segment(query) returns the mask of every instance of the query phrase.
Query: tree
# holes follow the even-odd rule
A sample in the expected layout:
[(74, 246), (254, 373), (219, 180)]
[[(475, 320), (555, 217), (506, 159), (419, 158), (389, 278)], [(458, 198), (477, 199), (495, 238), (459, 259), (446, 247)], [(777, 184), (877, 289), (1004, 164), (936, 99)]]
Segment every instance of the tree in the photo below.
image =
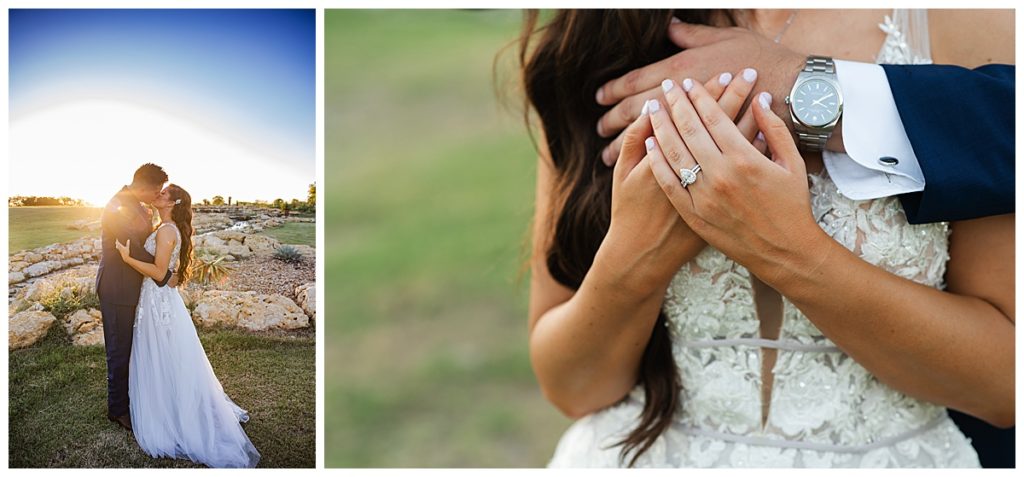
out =
[(68, 197), (54, 197), (20, 196), (14, 196), (8, 198), (8, 203), (9, 207), (23, 207), (40, 206), (86, 206), (85, 201)]
[(202, 201), (203, 205), (209, 206), (210, 204), (210, 200), (208, 199), (203, 199)]
[(219, 195), (212, 197), (212, 205), (217, 206), (222, 206), (226, 203), (225, 202), (223, 197)]
[(274, 200), (273, 205), (274, 208), (281, 209), (283, 210), (283, 204), (285, 203), (283, 199), (279, 198), (278, 198)]
[(312, 207), (315, 207), (316, 203), (316, 186), (315, 182), (309, 185), (308, 194), (307, 204)]

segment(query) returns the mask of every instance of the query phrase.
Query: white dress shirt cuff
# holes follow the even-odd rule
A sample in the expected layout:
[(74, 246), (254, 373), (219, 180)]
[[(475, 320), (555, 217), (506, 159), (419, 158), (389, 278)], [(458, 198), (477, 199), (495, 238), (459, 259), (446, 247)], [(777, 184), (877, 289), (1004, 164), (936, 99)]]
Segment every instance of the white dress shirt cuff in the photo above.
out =
[(842, 138), (846, 153), (823, 150), (824, 165), (841, 194), (855, 200), (864, 200), (922, 191), (925, 185), (924, 176), (903, 125), (884, 71), (880, 65), (865, 63), (835, 60), (836, 71), (843, 96)]

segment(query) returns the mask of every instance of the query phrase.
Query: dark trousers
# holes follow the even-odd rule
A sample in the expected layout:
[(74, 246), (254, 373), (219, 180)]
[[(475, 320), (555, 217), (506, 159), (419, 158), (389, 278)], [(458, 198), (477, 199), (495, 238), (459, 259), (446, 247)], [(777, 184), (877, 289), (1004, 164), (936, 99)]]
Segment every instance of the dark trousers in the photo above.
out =
[(978, 454), (981, 465), (986, 468), (1015, 468), (1015, 428), (1003, 429), (992, 426), (985, 422), (971, 416), (949, 409), (949, 415), (965, 435), (971, 442)]
[(114, 417), (129, 414), (128, 378), (136, 309), (135, 306), (106, 303), (101, 300), (101, 308), (106, 355), (107, 371), (108, 405), (108, 413)]

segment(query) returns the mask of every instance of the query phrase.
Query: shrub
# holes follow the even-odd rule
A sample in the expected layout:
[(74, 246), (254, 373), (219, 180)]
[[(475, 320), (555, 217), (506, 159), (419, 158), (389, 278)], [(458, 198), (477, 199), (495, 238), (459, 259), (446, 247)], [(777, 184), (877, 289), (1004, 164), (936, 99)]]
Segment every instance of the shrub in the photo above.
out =
[(197, 282), (205, 284), (223, 282), (234, 269), (234, 266), (227, 261), (228, 255), (218, 255), (205, 249), (198, 249), (195, 252), (192, 264), (192, 276)]
[(276, 259), (288, 263), (301, 263), (304, 258), (300, 252), (296, 248), (289, 245), (283, 245), (277, 248), (273, 256)]
[(91, 287), (78, 282), (68, 280), (56, 284), (39, 297), (39, 302), (45, 310), (53, 314), (56, 318), (61, 319), (81, 309), (98, 309), (100, 305), (98, 296)]

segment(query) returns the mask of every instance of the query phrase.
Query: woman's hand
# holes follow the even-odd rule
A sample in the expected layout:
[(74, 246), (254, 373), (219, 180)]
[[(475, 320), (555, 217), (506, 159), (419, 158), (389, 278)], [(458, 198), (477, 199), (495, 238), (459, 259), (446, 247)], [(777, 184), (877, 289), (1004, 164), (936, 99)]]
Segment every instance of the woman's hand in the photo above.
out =
[[(771, 109), (771, 95), (760, 93), (752, 106), (753, 116), (771, 151), (771, 160), (762, 153), (763, 144), (757, 139), (752, 145), (702, 86), (688, 79), (681, 85), (666, 79), (663, 86), (668, 107), (650, 114), (655, 136), (649, 162), (660, 186), (682, 218), (703, 239), (748, 269), (769, 285), (775, 285), (796, 271), (789, 266), (793, 258), (828, 250), (823, 240), (830, 240), (812, 218), (805, 165), (785, 124)], [(680, 183), (681, 169), (690, 169), (699, 164), (700, 168), (693, 183), (685, 187)]]
[[(632, 262), (644, 271), (639, 280), (631, 280), (644, 290), (653, 292), (668, 282), (677, 270), (707, 245), (683, 222), (658, 185), (649, 165), (648, 146), (651, 142), (646, 140), (652, 133), (652, 121), (648, 119), (649, 106), (645, 105), (639, 117), (627, 129), (622, 136), (623, 140), (613, 174), (611, 217), (610, 228), (606, 241), (622, 252), (614, 255), (621, 261), (626, 255), (643, 262)], [(734, 81), (731, 74), (723, 73), (709, 82), (710, 92), (705, 89), (709, 100), (719, 102), (715, 106), (732, 126), (733, 117), (740, 111), (756, 80), (756, 72), (746, 70), (740, 73), (741, 78)], [(754, 137), (757, 127), (749, 110), (739, 122), (748, 137)]]
[[(773, 157), (769, 159), (747, 142), (700, 86), (690, 81), (681, 86), (667, 80), (665, 94), (670, 107), (651, 115), (656, 140), (648, 159), (657, 180), (676, 209), (696, 233), (790, 300), (828, 339), (885, 384), (909, 396), (962, 411), (1003, 428), (1015, 424), (1012, 270), (987, 264), (982, 260), (1012, 261), (1013, 217), (1000, 216), (969, 224), (959, 223), (967, 233), (953, 232), (946, 278), (950, 293), (907, 279), (867, 262), (825, 234), (812, 217), (804, 163), (782, 121), (770, 109), (771, 97), (761, 93), (752, 110)], [(683, 188), (678, 169), (702, 166), (694, 182)], [(998, 273), (996, 281), (978, 277)]]
[[(705, 89), (718, 103), (727, 116), (735, 120), (743, 108), (758, 78), (758, 72), (750, 67), (734, 75), (728, 72), (717, 75), (704, 84)], [(615, 118), (620, 122), (615, 126), (617, 131), (633, 122), (641, 115), (637, 113), (646, 110), (644, 106), (652, 99), (663, 98), (661, 91), (651, 92), (622, 101), (605, 114), (598, 126), (600, 132), (607, 118)], [(602, 160), (611, 167), (620, 153), (625, 135), (622, 131), (602, 152)], [(757, 127), (749, 108), (736, 124), (745, 135), (749, 134), (748, 139), (753, 139)]]
[(115, 246), (121, 257), (123, 261), (127, 263), (130, 256), (130, 239), (128, 239), (125, 244), (120, 243), (120, 241), (115, 241)]

